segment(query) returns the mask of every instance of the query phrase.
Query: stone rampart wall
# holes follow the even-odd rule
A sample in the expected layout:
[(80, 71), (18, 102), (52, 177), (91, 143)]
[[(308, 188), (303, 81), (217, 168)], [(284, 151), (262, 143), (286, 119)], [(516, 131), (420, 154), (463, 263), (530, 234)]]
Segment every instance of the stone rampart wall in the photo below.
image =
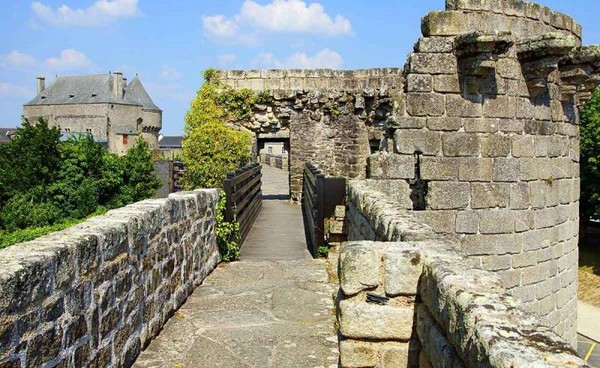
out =
[(113, 367), (130, 366), (144, 346), (157, 334), (168, 319), (220, 260), (215, 234), (215, 209), (218, 199), (218, 191), (212, 189), (171, 194), (169, 198), (146, 200), (112, 211), (63, 231), (0, 250), (0, 367), (62, 366), (67, 367)]
[(428, 226), (418, 222), (402, 208), (389, 198), (391, 194), (369, 189), (365, 182), (355, 181), (350, 184), (345, 224), (351, 241), (341, 244), (339, 263), (340, 291), (338, 295), (338, 319), (340, 335), (340, 361), (342, 367), (464, 367), (583, 367), (587, 364), (573, 351), (569, 343), (539, 321), (535, 315), (525, 309), (520, 301), (510, 295), (498, 275), (482, 269), (473, 258), (461, 256), (460, 245), (450, 237), (438, 235)]
[(383, 87), (398, 86), (402, 84), (402, 68), (375, 68), (373, 69), (351, 70), (336, 70), (326, 69), (306, 70), (300, 69), (278, 70), (230, 70), (221, 72), (221, 81), (236, 89), (247, 88), (256, 91), (268, 90), (273, 91), (311, 91), (320, 90), (361, 91), (365, 89), (378, 89)]

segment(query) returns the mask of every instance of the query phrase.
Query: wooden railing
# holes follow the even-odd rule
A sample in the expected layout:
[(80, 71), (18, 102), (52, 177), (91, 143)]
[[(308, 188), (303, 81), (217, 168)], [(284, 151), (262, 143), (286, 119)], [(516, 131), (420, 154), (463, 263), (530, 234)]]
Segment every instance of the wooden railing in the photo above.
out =
[(312, 256), (316, 258), (318, 254), (319, 247), (326, 245), (325, 219), (330, 218), (334, 213), (336, 206), (344, 203), (346, 192), (346, 179), (338, 177), (328, 177), (324, 174), (315, 166), (307, 162), (304, 167), (302, 197), (302, 208), (307, 234), (307, 238), (308, 248)]
[(240, 228), (240, 238), (238, 246), (242, 245), (262, 207), (261, 174), (261, 164), (253, 164), (227, 174), (227, 178), (224, 182), (224, 187), (226, 198), (226, 207), (224, 217), (225, 221), (229, 222), (238, 221)]

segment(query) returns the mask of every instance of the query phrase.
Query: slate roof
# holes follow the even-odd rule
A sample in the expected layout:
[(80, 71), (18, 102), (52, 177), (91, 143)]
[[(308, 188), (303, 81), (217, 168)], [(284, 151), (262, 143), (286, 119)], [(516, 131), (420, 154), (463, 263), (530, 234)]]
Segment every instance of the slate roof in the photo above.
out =
[(10, 140), (10, 135), (14, 134), (17, 130), (17, 128), (0, 128), (0, 143), (7, 142)]
[(182, 148), (182, 143), (183, 137), (181, 136), (163, 136), (159, 141), (159, 148)]
[(117, 98), (113, 93), (114, 75), (108, 74), (103, 75), (92, 75), (59, 77), (49, 86), (45, 89), (32, 100), (25, 104), (25, 106), (46, 105), (79, 104), (111, 103), (142, 106), (143, 109), (160, 111), (160, 109), (155, 105), (143, 86), (137, 76), (123, 89), (123, 98)]

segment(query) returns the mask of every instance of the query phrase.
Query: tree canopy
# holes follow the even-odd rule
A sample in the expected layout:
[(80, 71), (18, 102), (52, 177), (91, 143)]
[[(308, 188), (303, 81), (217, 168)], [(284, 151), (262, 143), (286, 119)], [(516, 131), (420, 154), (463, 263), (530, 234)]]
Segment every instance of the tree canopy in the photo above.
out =
[(45, 121), (41, 120), (35, 124), (23, 123), (12, 140), (0, 146), (0, 185), (3, 189), (0, 194), (0, 235), (28, 228), (48, 226), (84, 218), (92, 214), (125, 205), (152, 196), (160, 186), (160, 181), (154, 174), (153, 161), (146, 142), (140, 139), (124, 156), (120, 157), (108, 152), (89, 135), (71, 136), (67, 141), (61, 142), (59, 129), (48, 126)]
[(581, 136), (580, 145), (581, 181), (581, 188), (580, 209), (582, 220), (588, 220), (591, 218), (600, 219), (600, 88), (594, 92), (591, 99), (582, 110), (580, 116), (580, 132)]

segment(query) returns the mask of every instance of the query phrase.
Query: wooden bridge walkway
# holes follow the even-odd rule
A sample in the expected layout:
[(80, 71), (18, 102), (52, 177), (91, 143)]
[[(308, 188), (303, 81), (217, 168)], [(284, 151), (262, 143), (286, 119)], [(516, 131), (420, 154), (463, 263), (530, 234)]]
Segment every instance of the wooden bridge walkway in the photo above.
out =
[(244, 244), (240, 262), (221, 264), (194, 292), (157, 337), (139, 356), (133, 367), (337, 367), (338, 356), (333, 297), (336, 285), (330, 282), (326, 261), (311, 259), (306, 247), (300, 206), (288, 204), (287, 172), (263, 166), (263, 208)]

